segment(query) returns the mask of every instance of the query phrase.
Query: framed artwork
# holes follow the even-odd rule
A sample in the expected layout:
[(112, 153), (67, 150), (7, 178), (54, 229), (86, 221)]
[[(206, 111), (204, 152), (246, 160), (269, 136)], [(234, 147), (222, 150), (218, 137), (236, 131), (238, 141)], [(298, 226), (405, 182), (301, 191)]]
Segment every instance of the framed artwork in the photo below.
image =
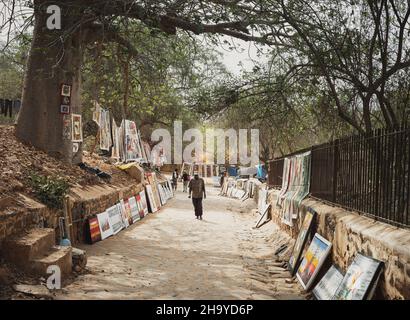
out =
[(70, 106), (71, 104), (71, 97), (69, 96), (61, 96), (61, 105), (65, 105)]
[(72, 142), (81, 142), (83, 141), (82, 122), (82, 116), (77, 114), (72, 114)]
[(68, 115), (64, 114), (63, 117), (63, 130), (62, 134), (64, 139), (69, 140), (73, 139), (72, 138), (72, 117)]
[(113, 231), (108, 213), (107, 212), (103, 212), (103, 213), (97, 215), (97, 218), (99, 226), (101, 233), (101, 239), (103, 240), (113, 235)]
[(343, 275), (333, 264), (324, 276), (315, 287), (312, 292), (317, 300), (331, 300), (335, 294), (343, 279)]
[(305, 216), (293, 249), (288, 265), (288, 267), (293, 277), (296, 272), (299, 266), (302, 254), (307, 241), (310, 234), (311, 234), (313, 223), (315, 221), (316, 213), (313, 209), (309, 208)]
[(146, 192), (149, 205), (150, 209), (151, 212), (154, 213), (158, 211), (158, 207), (156, 202), (155, 199), (153, 192), (152, 187), (151, 185), (146, 185)]
[(91, 244), (102, 240), (101, 237), (101, 233), (98, 219), (96, 217), (94, 218), (90, 218), (88, 221), (89, 226), (90, 236), (89, 240)]
[(143, 204), (141, 199), (141, 195), (139, 194), (138, 193), (135, 197), (135, 198), (137, 202), (138, 210), (138, 214), (134, 216), (136, 221), (139, 220), (144, 217), (145, 213), (144, 212)]
[(372, 297), (377, 285), (377, 283), (384, 265), (381, 261), (365, 256), (361, 254), (357, 254), (352, 263), (349, 267), (344, 277), (333, 298), (333, 300), (370, 300)]
[(133, 222), (131, 211), (131, 208), (129, 204), (129, 201), (124, 199), (120, 201), (120, 204), (123, 211), (122, 213), (123, 219), (125, 226), (128, 222), (128, 225), (131, 225)]
[(120, 211), (118, 209), (117, 205), (114, 205), (106, 210), (106, 211), (108, 214), (111, 226), (112, 226), (112, 230), (114, 235), (121, 231), (124, 227)]
[(122, 199), (117, 205), (119, 211), (120, 211), (123, 224), (125, 228), (128, 228), (130, 226), (129, 219), (128, 215), (125, 209), (124, 202)]
[(146, 193), (145, 191), (141, 191), (140, 194), (141, 201), (143, 209), (143, 215), (140, 217), (142, 218), (149, 213), (148, 208), (147, 202)]
[(137, 219), (138, 216), (139, 218), (139, 210), (136, 198), (134, 197), (130, 197), (128, 200), (131, 210), (131, 215), (134, 223), (135, 222), (140, 219)]
[(79, 143), (73, 143), (73, 152), (74, 154), (78, 152), (79, 150)]
[(60, 108), (60, 113), (63, 114), (70, 114), (70, 106), (68, 105), (61, 105)]
[(303, 259), (299, 267), (296, 275), (301, 284), (305, 290), (308, 290), (311, 286), (315, 279), (322, 266), (330, 252), (332, 245), (329, 241), (324, 238), (317, 233), (316, 233), (313, 239), (304, 255)]
[(71, 97), (71, 85), (66, 84), (62, 84), (61, 89), (61, 96)]

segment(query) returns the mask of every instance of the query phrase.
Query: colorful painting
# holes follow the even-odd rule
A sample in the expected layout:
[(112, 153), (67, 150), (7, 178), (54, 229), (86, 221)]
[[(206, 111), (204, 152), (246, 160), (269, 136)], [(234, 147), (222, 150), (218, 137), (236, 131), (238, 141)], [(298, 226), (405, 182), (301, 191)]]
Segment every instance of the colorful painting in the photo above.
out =
[(142, 158), (142, 153), (140, 149), (139, 137), (138, 135), (137, 128), (135, 122), (127, 120), (124, 121), (125, 127), (125, 153), (126, 161), (135, 161), (141, 158)]
[(305, 217), (294, 246), (292, 254), (289, 261), (288, 267), (291, 272), (292, 276), (296, 273), (297, 269), (299, 266), (302, 254), (307, 241), (312, 229), (312, 225), (316, 216), (316, 212), (312, 209), (310, 207), (306, 213)]
[(323, 264), (330, 252), (332, 246), (330, 242), (318, 234), (316, 233), (308, 249), (304, 255), (304, 257), (298, 269), (297, 273), (297, 277), (300, 282), (305, 290), (309, 289)]
[(97, 215), (97, 217), (101, 233), (101, 239), (103, 240), (113, 235), (113, 231), (108, 213), (109, 212), (104, 212), (102, 213)]
[(69, 140), (73, 139), (72, 138), (72, 117), (69, 115), (63, 115), (63, 132), (62, 134), (64, 139)]
[(111, 126), (110, 115), (109, 111), (102, 109), (100, 109), (101, 114), (100, 121), (100, 149), (102, 150), (109, 151), (110, 147), (112, 146), (111, 131)]
[(134, 217), (136, 218), (134, 219), (139, 220), (145, 216), (145, 214), (141, 197), (140, 193), (135, 196), (137, 202), (138, 208), (138, 212), (139, 214)]
[(130, 224), (128, 213), (125, 207), (125, 205), (124, 200), (120, 200), (120, 202), (116, 205), (118, 206), (118, 210), (120, 211), (123, 224), (125, 228), (127, 228), (131, 225)]
[(333, 298), (333, 300), (371, 300), (383, 267), (383, 262), (360, 254), (357, 255), (348, 269), (344, 277)]
[(72, 142), (82, 142), (83, 140), (82, 121), (82, 116), (78, 114), (72, 114)]
[(121, 231), (124, 227), (123, 221), (122, 220), (121, 213), (118, 209), (117, 205), (114, 205), (106, 210), (106, 211), (108, 214), (110, 221), (111, 227), (112, 225), (112, 230), (114, 235)]
[(321, 300), (331, 300), (335, 294), (343, 279), (343, 275), (336, 267), (332, 265), (323, 278), (319, 282), (312, 291), (316, 299)]
[(95, 218), (91, 218), (88, 220), (90, 235), (90, 239), (89, 239), (91, 244), (102, 240), (101, 236), (101, 232), (98, 219), (96, 216)]

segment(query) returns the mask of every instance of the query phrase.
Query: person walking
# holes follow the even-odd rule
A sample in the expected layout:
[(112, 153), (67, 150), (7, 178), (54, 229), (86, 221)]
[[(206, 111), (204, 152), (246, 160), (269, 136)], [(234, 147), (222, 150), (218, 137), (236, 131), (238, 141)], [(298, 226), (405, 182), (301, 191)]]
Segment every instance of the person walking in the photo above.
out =
[(183, 192), (187, 192), (187, 189), (189, 181), (190, 180), (189, 177), (188, 173), (185, 170), (182, 175), (183, 185)]
[(207, 198), (206, 197), (205, 184), (203, 179), (199, 177), (198, 172), (194, 172), (194, 179), (191, 179), (188, 186), (189, 188), (189, 197), (190, 199), (192, 194), (192, 200), (195, 212), (195, 214), (196, 218), (202, 220), (203, 210), (202, 204), (202, 200)]
[(178, 168), (177, 170), (176, 168), (172, 175), (172, 182), (173, 188), (176, 192), (177, 188), (177, 181), (179, 176), (178, 172)]

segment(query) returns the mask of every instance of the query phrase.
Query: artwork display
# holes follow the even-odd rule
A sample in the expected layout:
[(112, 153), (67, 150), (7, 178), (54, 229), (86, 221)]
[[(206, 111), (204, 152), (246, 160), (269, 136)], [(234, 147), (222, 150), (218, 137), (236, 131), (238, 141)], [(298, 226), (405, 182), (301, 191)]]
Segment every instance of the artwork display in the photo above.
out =
[(83, 141), (82, 122), (82, 116), (78, 114), (72, 114), (72, 142), (81, 142)]
[(73, 143), (73, 149), (72, 149), (74, 154), (78, 152), (80, 147), (79, 143)]
[(112, 138), (113, 142), (112, 145), (113, 145), (111, 157), (117, 160), (119, 160), (121, 159), (120, 146), (120, 128), (118, 127), (117, 126), (113, 118), (112, 120), (112, 126), (111, 124), (112, 132)]
[(136, 198), (134, 197), (130, 197), (128, 200), (131, 210), (131, 214), (133, 221), (133, 222), (139, 220), (140, 216), (139, 215), (139, 209)]
[(336, 267), (332, 265), (323, 278), (319, 282), (312, 291), (316, 299), (321, 300), (331, 300), (335, 294), (343, 279), (343, 275)]
[(69, 115), (63, 115), (63, 138), (67, 140), (71, 140), (72, 138), (72, 117)]
[(93, 218), (91, 218), (88, 220), (90, 233), (90, 240), (91, 244), (102, 240), (100, 227), (99, 222), (97, 217)]
[(71, 104), (71, 97), (67, 96), (61, 96), (61, 105), (70, 106)]
[(135, 122), (127, 120), (124, 120), (125, 130), (125, 160), (128, 161), (135, 161), (142, 157), (142, 153), (139, 146), (139, 142), (137, 128)]
[(111, 125), (110, 114), (108, 110), (101, 109), (100, 124), (100, 149), (102, 150), (109, 151), (110, 147), (112, 146), (111, 131)]
[(71, 85), (66, 84), (62, 84), (61, 89), (61, 96), (71, 97)]
[(146, 191), (147, 197), (149, 204), (150, 209), (152, 213), (154, 213), (158, 211), (158, 209), (159, 209), (153, 193), (152, 186), (150, 185), (146, 185)]
[(277, 200), (277, 206), (279, 207), (282, 218), (282, 222), (290, 226), (293, 226), (293, 220), (298, 218), (299, 210), (301, 201), (309, 194), (310, 184), (310, 171), (311, 151), (297, 155), (293, 157), (285, 159), (284, 164), (282, 187)]
[(312, 226), (316, 216), (316, 212), (313, 209), (309, 208), (305, 216), (303, 223), (301, 227), (293, 249), (292, 254), (289, 261), (288, 267), (291, 272), (292, 276), (295, 274), (299, 265), (304, 248), (312, 229)]
[(135, 216), (135, 219), (138, 220), (142, 219), (145, 215), (145, 214), (142, 201), (141, 199), (141, 195), (139, 194), (138, 193), (135, 197), (137, 202), (138, 210), (138, 215)]
[(60, 108), (60, 113), (63, 114), (70, 114), (70, 106), (68, 105), (61, 105)]
[(111, 225), (110, 218), (108, 213), (107, 211), (97, 215), (97, 217), (101, 233), (101, 239), (103, 240), (113, 235), (113, 229)]
[(360, 254), (357, 254), (351, 265), (349, 267), (344, 277), (333, 298), (333, 300), (370, 300), (372, 297), (374, 292), (383, 267), (383, 262)]
[(145, 191), (141, 191), (140, 193), (140, 197), (142, 205), (144, 212), (143, 216), (140, 217), (142, 218), (149, 213), (148, 208), (146, 195)]
[(161, 204), (162, 206), (166, 204), (167, 200), (167, 196), (163, 186), (163, 185), (159, 183), (158, 182), (157, 187), (159, 193)]
[(125, 203), (124, 200), (121, 200), (120, 203), (117, 204), (119, 211), (120, 209), (121, 216), (123, 223), (124, 227), (127, 228), (132, 224), (132, 219), (130, 224), (130, 222), (129, 215), (125, 207)]
[(316, 233), (305, 254), (296, 274), (298, 279), (305, 290), (309, 289), (323, 264), (330, 252), (332, 244), (327, 240), (318, 234)]
[(106, 211), (108, 214), (110, 221), (111, 227), (112, 225), (112, 230), (114, 235), (121, 231), (124, 227), (123, 221), (122, 220), (121, 213), (118, 209), (118, 207), (119, 206), (115, 205), (106, 210)]

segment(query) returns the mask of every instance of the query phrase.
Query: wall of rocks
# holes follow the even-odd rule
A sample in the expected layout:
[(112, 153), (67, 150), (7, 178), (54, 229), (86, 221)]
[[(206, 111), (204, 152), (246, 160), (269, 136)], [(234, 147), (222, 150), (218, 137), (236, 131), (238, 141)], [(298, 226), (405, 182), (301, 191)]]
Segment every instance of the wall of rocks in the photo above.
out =
[(293, 238), (297, 237), (299, 227), (308, 208), (314, 209), (318, 214), (315, 224), (315, 230), (327, 239), (332, 242), (332, 262), (345, 272), (357, 253), (365, 254), (379, 260), (384, 261), (385, 265), (376, 294), (376, 298), (395, 299), (410, 299), (410, 229), (397, 228), (370, 218), (308, 198), (302, 201), (299, 219), (295, 221), (295, 225), (290, 227), (282, 222), (276, 202), (279, 191), (271, 189), (268, 200), (271, 204), (271, 218), (279, 227)]

